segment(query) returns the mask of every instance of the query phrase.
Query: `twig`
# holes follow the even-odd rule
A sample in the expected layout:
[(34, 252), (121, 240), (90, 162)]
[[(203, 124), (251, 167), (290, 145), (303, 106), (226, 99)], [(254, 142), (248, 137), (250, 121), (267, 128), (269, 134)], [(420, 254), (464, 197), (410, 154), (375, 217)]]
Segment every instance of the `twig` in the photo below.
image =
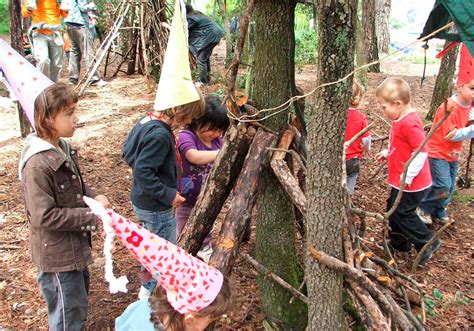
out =
[(349, 140), (344, 143), (344, 156), (346, 153), (347, 148), (351, 145), (358, 139), (375, 125), (376, 124), (372, 123), (371, 124), (361, 130)]
[(306, 172), (306, 167), (304, 161), (303, 162), (304, 157), (294, 150), (290, 149), (278, 148), (271, 148), (269, 147), (265, 149), (269, 151), (275, 151), (289, 153), (298, 163), (305, 172)]
[(285, 281), (280, 277), (270, 271), (264, 266), (251, 257), (247, 253), (240, 252), (239, 255), (243, 258), (249, 263), (259, 272), (269, 277), (273, 280), (278, 284), (289, 291), (292, 295), (302, 301), (303, 303), (308, 304), (308, 297), (303, 294), (291, 285)]
[(413, 263), (411, 271), (413, 273), (415, 273), (419, 263), (425, 251), (430, 247), (431, 247), (434, 242), (439, 239), (439, 238), (445, 230), (455, 222), (453, 219), (452, 221), (446, 224), (439, 229), (433, 236), (422, 248), (418, 253), (418, 254), (416, 258)]

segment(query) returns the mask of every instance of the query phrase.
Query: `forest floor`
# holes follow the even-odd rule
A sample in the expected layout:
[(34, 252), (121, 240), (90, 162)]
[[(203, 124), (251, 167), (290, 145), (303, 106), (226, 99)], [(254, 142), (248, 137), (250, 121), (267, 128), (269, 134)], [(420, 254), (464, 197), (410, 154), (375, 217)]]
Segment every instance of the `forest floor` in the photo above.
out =
[[(154, 93), (147, 93), (145, 79), (140, 76), (118, 76), (103, 88), (90, 87), (78, 105), (80, 123), (72, 142), (79, 150), (80, 161), (85, 181), (98, 192), (106, 194), (117, 212), (133, 219), (129, 198), (131, 179), (131, 171), (121, 158), (121, 147), (125, 137), (135, 121), (153, 107)], [(13, 109), (0, 102), (0, 224), (0, 329), (47, 329), (46, 308), (36, 283), (37, 268), (31, 263), (28, 243), (28, 231), (17, 173), (18, 156), (24, 142), (18, 135), (17, 115)], [(474, 309), (473, 298), (474, 273), (472, 269), (474, 254), (474, 193), (473, 189), (458, 189), (456, 197), (449, 207), (449, 213), (457, 222), (442, 235), (443, 245), (427, 266), (418, 270), (413, 276), (433, 299), (433, 307), (428, 310), (427, 328), (432, 329), (469, 329), (474, 327)], [(128, 293), (111, 295), (103, 276), (104, 259), (102, 254), (103, 240), (97, 233), (93, 237), (95, 261), (90, 267), (91, 276), (90, 305), (88, 323), (90, 329), (98, 330), (113, 329), (114, 318), (121, 314), (128, 304), (136, 300), (139, 284), (137, 273), (139, 264), (118, 242), (114, 253), (116, 275), (126, 275), (130, 281)], [(376, 126), (372, 131), (375, 137), (388, 135), (389, 125), (383, 118), (373, 96), (375, 88), (389, 73), (403, 76), (413, 88), (413, 105), (422, 114), (426, 113), (431, 98), (437, 66), (428, 66), (428, 76), (421, 89), (420, 84), (421, 67), (393, 60), (382, 66), (384, 74), (368, 74), (368, 91), (361, 109)], [(264, 330), (263, 322), (266, 318), (258, 294), (255, 270), (245, 262), (238, 258), (233, 271), (233, 281), (236, 292), (236, 302), (234, 311), (219, 322), (218, 328), (224, 330)], [(382, 143), (374, 143), (374, 152), (363, 160), (361, 173), (354, 198), (354, 204), (367, 210), (380, 212), (384, 210), (389, 188), (386, 184), (386, 167), (378, 165), (373, 159), (373, 155), (382, 147)], [(297, 72), (297, 83), (306, 93), (315, 87), (316, 66), (300, 66)], [(382, 225), (373, 219), (369, 219), (365, 238), (373, 250), (381, 239)], [(213, 57), (213, 66), (221, 78), (226, 74), (223, 65), (223, 47), (219, 46)], [(408, 272), (412, 256), (397, 257), (401, 270)], [(240, 248), (252, 256), (256, 231), (252, 231), (251, 240)], [(205, 94), (222, 91), (224, 87), (217, 82), (204, 90)], [(465, 153), (461, 159), (460, 175), (465, 173)], [(212, 232), (217, 235), (221, 216)], [(414, 307), (416, 315), (421, 311)]]

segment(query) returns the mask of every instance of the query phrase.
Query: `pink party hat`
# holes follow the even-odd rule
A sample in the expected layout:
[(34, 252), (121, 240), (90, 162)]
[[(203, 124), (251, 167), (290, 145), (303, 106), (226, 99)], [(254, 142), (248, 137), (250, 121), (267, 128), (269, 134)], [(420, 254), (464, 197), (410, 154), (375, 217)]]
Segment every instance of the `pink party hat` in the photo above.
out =
[(459, 69), (457, 81), (458, 86), (469, 82), (474, 79), (474, 60), (464, 42), (461, 47), (460, 56)]
[(37, 96), (47, 87), (54, 83), (23, 57), (14, 50), (7, 42), (0, 38), (0, 68), (3, 72), (15, 95), (19, 101), (31, 124), (34, 128), (34, 102)]
[(221, 289), (223, 281), (223, 276), (221, 272), (189, 254), (181, 248), (154, 234), (127, 219), (112, 211), (108, 211), (111, 220), (109, 224), (123, 243), (149, 272), (166, 290), (168, 300), (173, 307), (182, 314), (189, 312), (197, 312), (211, 304)]

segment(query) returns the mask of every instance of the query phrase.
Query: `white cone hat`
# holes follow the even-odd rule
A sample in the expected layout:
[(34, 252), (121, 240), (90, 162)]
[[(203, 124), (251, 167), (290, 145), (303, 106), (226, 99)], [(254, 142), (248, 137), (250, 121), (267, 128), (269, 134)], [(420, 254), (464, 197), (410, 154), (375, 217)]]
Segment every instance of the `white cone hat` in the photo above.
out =
[(165, 54), (154, 106), (155, 111), (164, 110), (199, 100), (199, 95), (192, 80), (189, 58), (188, 44), (185, 31), (185, 19), (181, 13), (185, 11), (181, 6), (182, 0), (175, 0), (175, 8), (166, 51)]
[(32, 126), (34, 129), (34, 103), (37, 96), (47, 87), (54, 83), (17, 52), (4, 40), (0, 38), (0, 68), (3, 72), (15, 95), (20, 103)]

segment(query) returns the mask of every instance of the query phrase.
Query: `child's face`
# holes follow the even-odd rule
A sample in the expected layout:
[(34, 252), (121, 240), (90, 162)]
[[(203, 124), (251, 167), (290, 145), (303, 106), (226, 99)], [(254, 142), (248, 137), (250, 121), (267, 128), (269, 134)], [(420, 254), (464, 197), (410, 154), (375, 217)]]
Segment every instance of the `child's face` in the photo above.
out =
[(380, 97), (377, 97), (377, 101), (382, 109), (383, 113), (391, 120), (396, 120), (400, 117), (401, 111), (401, 101), (389, 102)]
[(212, 143), (214, 140), (223, 136), (224, 131), (219, 129), (215, 129), (209, 130), (205, 127), (198, 129), (198, 134), (200, 139), (205, 143)]
[(464, 103), (471, 103), (474, 97), (474, 80), (472, 80), (468, 83), (464, 84), (457, 87), (457, 91), (459, 99)]
[(72, 137), (76, 128), (78, 122), (78, 118), (76, 114), (76, 103), (74, 103), (68, 106), (67, 106), (57, 113), (53, 120), (53, 126), (55, 130), (58, 137)]

